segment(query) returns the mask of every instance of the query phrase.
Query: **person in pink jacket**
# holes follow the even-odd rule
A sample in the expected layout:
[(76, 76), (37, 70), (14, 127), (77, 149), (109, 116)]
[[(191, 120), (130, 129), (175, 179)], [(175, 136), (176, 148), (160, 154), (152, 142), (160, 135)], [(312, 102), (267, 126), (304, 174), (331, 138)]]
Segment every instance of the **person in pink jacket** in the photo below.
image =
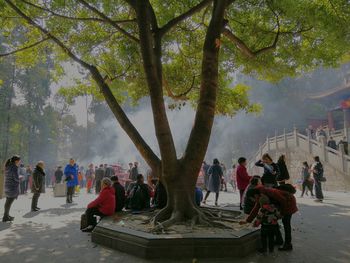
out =
[(242, 204), (243, 200), (242, 199), (244, 192), (249, 184), (250, 181), (252, 177), (248, 175), (247, 169), (246, 168), (247, 162), (246, 158), (242, 157), (241, 156), (238, 160), (238, 164), (236, 172), (236, 175), (237, 187), (239, 191), (240, 195), (240, 210), (243, 210)]
[(87, 209), (85, 213), (87, 218), (88, 225), (89, 226), (81, 230), (84, 232), (91, 232), (96, 225), (96, 221), (94, 216), (99, 216), (102, 218), (106, 216), (110, 216), (114, 214), (115, 210), (116, 203), (115, 196), (115, 191), (112, 185), (112, 181), (106, 177), (101, 180), (101, 191), (99, 195), (95, 200), (88, 204)]

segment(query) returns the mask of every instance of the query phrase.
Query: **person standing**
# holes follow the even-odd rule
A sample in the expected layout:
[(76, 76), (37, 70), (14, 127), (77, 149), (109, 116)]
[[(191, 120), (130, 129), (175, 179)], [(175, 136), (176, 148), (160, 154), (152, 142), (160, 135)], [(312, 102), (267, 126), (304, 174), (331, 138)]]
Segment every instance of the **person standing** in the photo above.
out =
[(301, 197), (303, 197), (307, 187), (311, 193), (311, 196), (314, 196), (313, 191), (313, 185), (312, 180), (310, 174), (310, 168), (307, 162), (305, 161), (303, 164), (301, 172), (302, 184), (302, 190)]
[(203, 203), (205, 204), (208, 197), (211, 192), (215, 192), (215, 206), (218, 206), (219, 191), (220, 191), (221, 182), (223, 174), (222, 168), (221, 168), (219, 160), (215, 158), (213, 161), (213, 164), (208, 171), (209, 175), (208, 190), (205, 196)]
[(239, 191), (240, 195), (240, 210), (243, 210), (243, 205), (242, 207), (243, 201), (243, 195), (252, 177), (250, 176), (249, 175), (246, 168), (247, 162), (246, 158), (242, 157), (241, 156), (238, 160), (238, 164), (236, 172), (236, 175), (237, 187)]
[(290, 176), (287, 167), (286, 163), (286, 159), (285, 155), (281, 155), (279, 158), (277, 163), (279, 171), (277, 178), (278, 183), (281, 185), (281, 184), (285, 184), (290, 178)]
[(56, 170), (54, 176), (55, 174), (55, 182), (56, 184), (60, 184), (62, 181), (63, 174), (62, 167), (60, 166), (58, 166)]
[(71, 158), (69, 162), (65, 168), (64, 173), (67, 186), (67, 196), (66, 203), (68, 203), (68, 204), (73, 202), (73, 197), (75, 188), (78, 184), (78, 166), (73, 158)]
[(6, 161), (5, 166), (5, 184), (4, 186), (6, 199), (4, 209), (4, 214), (2, 220), (4, 222), (13, 221), (14, 217), (10, 216), (9, 213), (12, 205), (14, 201), (18, 197), (19, 193), (19, 186), (20, 182), (19, 177), (18, 170), (21, 160), (20, 156), (15, 155)]
[(134, 165), (131, 170), (131, 179), (133, 182), (137, 181), (137, 178), (139, 174), (138, 167), (138, 162), (134, 162)]
[(256, 166), (264, 168), (264, 172), (262, 177), (261, 180), (264, 186), (267, 187), (271, 188), (275, 186), (277, 186), (277, 178), (279, 177), (279, 173), (278, 164), (274, 163), (272, 159), (268, 153), (265, 153), (262, 157), (262, 159), (255, 163)]
[(115, 171), (113, 167), (109, 165), (105, 168), (105, 177), (111, 178), (111, 177), (115, 175)]
[(101, 182), (102, 180), (105, 176), (105, 171), (103, 165), (104, 164), (100, 164), (99, 168), (97, 170), (96, 168), (95, 175), (95, 190), (96, 194), (99, 194), (101, 190)]
[(237, 184), (236, 181), (237, 183), (236, 172), (236, 166), (235, 164), (231, 167), (233, 168), (229, 170), (230, 182), (231, 185), (233, 189), (233, 192), (236, 192), (237, 188)]
[(25, 191), (27, 194), (28, 188), (31, 189), (32, 181), (32, 168), (29, 164), (26, 169), (26, 185), (25, 189), (26, 187)]
[(339, 146), (342, 145), (343, 145), (344, 151), (344, 152), (347, 156), (349, 154), (348, 147), (348, 142), (345, 136), (344, 136), (342, 140), (339, 141), (338, 146), (340, 148)]
[(226, 175), (227, 171), (226, 167), (224, 163), (222, 163), (220, 164), (223, 172), (223, 175), (221, 179), (221, 191), (223, 191), (227, 192), (227, 180)]
[(45, 176), (45, 174), (44, 169), (45, 165), (43, 161), (39, 161), (36, 166), (33, 172), (33, 179), (32, 188), (33, 196), (31, 206), (31, 211), (34, 212), (38, 211), (41, 209), (37, 206), (39, 198), (42, 191), (43, 183)]
[(207, 191), (208, 188), (209, 176), (208, 172), (210, 167), (210, 165), (209, 165), (204, 161), (203, 160), (202, 166), (204, 177), (204, 186)]
[(324, 172), (322, 162), (321, 164), (319, 156), (315, 156), (314, 159), (315, 162), (314, 163), (311, 167), (311, 171), (313, 175), (315, 183), (315, 190), (316, 200), (314, 201), (321, 202), (322, 202), (324, 198), (322, 190), (322, 181), (324, 181)]
[(332, 138), (334, 137), (330, 137), (329, 142), (328, 140), (327, 146), (335, 150), (337, 149), (336, 141)]
[(19, 171), (20, 187), (20, 194), (24, 194), (25, 193), (25, 189), (26, 173), (26, 169), (24, 165), (25, 164), (20, 164)]
[(90, 164), (87, 171), (86, 170), (85, 178), (86, 176), (87, 188), (87, 193), (91, 194), (92, 192), (93, 182), (95, 177), (95, 173), (94, 166), (93, 164)]

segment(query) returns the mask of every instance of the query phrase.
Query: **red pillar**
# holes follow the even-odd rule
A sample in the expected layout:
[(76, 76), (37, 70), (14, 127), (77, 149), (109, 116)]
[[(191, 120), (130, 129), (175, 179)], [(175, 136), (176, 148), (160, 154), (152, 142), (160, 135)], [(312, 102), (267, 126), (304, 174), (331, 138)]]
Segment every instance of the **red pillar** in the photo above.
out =
[(335, 128), (334, 122), (333, 111), (328, 111), (327, 114), (328, 122), (328, 126), (330, 130), (331, 130)]

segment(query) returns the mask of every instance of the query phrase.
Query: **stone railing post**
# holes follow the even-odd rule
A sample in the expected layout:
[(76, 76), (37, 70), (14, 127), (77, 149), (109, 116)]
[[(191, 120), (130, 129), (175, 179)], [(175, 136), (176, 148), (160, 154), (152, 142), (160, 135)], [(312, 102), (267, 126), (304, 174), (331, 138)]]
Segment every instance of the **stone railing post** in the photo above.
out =
[(348, 127), (345, 127), (344, 130), (344, 138), (345, 136), (348, 142), (350, 138), (350, 131)]
[(308, 151), (311, 155), (312, 151), (312, 144), (311, 139), (312, 141), (311, 134), (312, 133), (308, 132), (307, 140), (308, 146)]
[(259, 157), (260, 159), (263, 154), (263, 150), (261, 142), (259, 145), (259, 155), (260, 155)]
[(267, 135), (266, 143), (267, 147), (267, 152), (270, 152), (270, 139)]
[(284, 129), (284, 135), (283, 133), (284, 141), (284, 146), (286, 150), (288, 148), (288, 144), (286, 132), (286, 129)]
[(345, 153), (344, 146), (343, 144), (339, 144), (339, 153), (340, 151), (339, 157), (341, 161), (341, 166), (343, 167), (341, 167), (343, 172), (346, 172), (345, 161)]
[(275, 148), (277, 153), (278, 149), (278, 138), (277, 140), (278, 134), (276, 129), (275, 131)]
[(323, 136), (321, 140), (321, 142), (322, 156), (324, 161), (328, 161), (328, 152), (326, 148), (326, 138)]
[(294, 126), (294, 130), (293, 130), (295, 141), (296, 147), (300, 146), (299, 145), (298, 128), (297, 130), (296, 126)]
[(4, 194), (4, 168), (3, 170), (1, 166), (0, 169), (0, 199), (2, 199)]

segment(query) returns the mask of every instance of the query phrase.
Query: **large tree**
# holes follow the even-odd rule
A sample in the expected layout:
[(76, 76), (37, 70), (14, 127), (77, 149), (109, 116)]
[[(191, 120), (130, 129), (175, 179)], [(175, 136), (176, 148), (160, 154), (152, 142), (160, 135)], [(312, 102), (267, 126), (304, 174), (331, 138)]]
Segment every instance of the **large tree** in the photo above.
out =
[[(239, 110), (254, 111), (256, 106), (249, 104), (245, 87), (239, 84), (236, 88), (229, 87), (235, 70), (253, 74), (261, 78), (276, 81), (287, 75), (293, 76), (321, 65), (336, 66), (349, 52), (349, 23), (350, 11), (348, 0), (179, 0), (175, 1), (137, 0), (1, 0), (0, 5), (1, 22), (9, 35), (14, 26), (21, 26), (25, 41), (7, 52), (23, 58), (22, 62), (41, 60), (43, 47), (55, 51), (56, 69), (60, 73), (60, 61), (71, 59), (85, 69), (93, 81), (77, 83), (77, 91), (83, 94), (97, 87), (122, 127), (152, 170), (160, 175), (168, 194), (168, 205), (154, 218), (165, 226), (178, 221), (190, 219), (194, 222), (206, 221), (203, 214), (194, 204), (194, 188), (199, 170), (207, 149), (215, 114), (232, 115)], [(160, 156), (156, 155), (128, 118), (122, 108), (124, 100), (135, 101), (145, 96), (149, 96), (153, 113), (155, 133), (158, 141)], [(185, 151), (182, 156), (178, 156), (166, 112), (166, 106), (181, 106), (188, 100), (196, 110), (196, 116)]]

